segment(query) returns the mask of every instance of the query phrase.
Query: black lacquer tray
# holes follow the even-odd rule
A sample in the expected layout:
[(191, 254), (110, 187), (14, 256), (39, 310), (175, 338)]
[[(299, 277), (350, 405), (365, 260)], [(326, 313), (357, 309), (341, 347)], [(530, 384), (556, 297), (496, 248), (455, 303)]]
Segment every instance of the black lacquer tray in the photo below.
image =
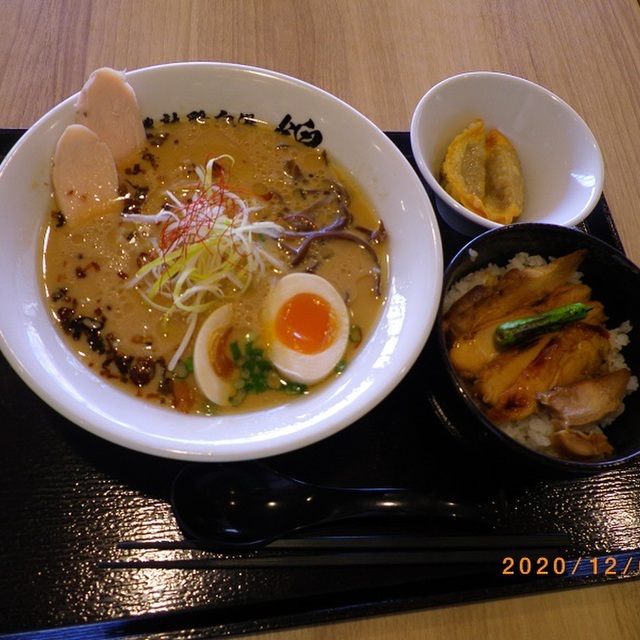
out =
[[(268, 460), (273, 466), (308, 481), (345, 486), (401, 486), (454, 488), (463, 498), (489, 494), (498, 488), (505, 490), (508, 503), (507, 528), (515, 533), (565, 532), (571, 535), (570, 547), (530, 557), (532, 568), (516, 563), (511, 572), (501, 558), (481, 569), (460, 562), (440, 565), (248, 569), (113, 568), (109, 563), (127, 557), (144, 558), (145, 551), (127, 551), (117, 546), (124, 541), (180, 540), (181, 536), (168, 503), (170, 481), (184, 464), (130, 451), (97, 438), (60, 417), (29, 390), (4, 359), (0, 358), (2, 440), (0, 455), (0, 633), (49, 638), (104, 638), (159, 633), (164, 638), (209, 638), (469, 602), (637, 578), (640, 574), (640, 461), (592, 477), (535, 481), (508, 475), (499, 468), (488, 469), (474, 452), (462, 447), (446, 429), (438, 409), (437, 382), (441, 374), (430, 342), (402, 384), (375, 410), (339, 434), (308, 448)], [(622, 249), (604, 197), (583, 225), (584, 230)], [(403, 519), (402, 523), (375, 522), (376, 532), (405, 532), (468, 533), (463, 529)], [(447, 261), (467, 241), (444, 224), (440, 227)], [(0, 156), (5, 155), (23, 131), (0, 129)], [(388, 135), (412, 162), (408, 132), (392, 132)], [(330, 530), (348, 534), (371, 531), (375, 524), (361, 521)], [(153, 558), (166, 558), (170, 552), (155, 551)]]

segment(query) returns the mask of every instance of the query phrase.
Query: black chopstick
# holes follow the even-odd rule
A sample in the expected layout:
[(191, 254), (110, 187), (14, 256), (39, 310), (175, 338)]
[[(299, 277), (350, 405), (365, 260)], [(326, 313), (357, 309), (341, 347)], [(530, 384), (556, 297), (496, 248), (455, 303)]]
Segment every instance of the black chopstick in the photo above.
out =
[[(571, 540), (569, 534), (559, 533), (546, 534), (511, 534), (440, 536), (416, 535), (329, 535), (279, 539), (262, 548), (264, 549), (295, 550), (328, 549), (429, 549), (436, 550), (467, 549), (498, 549), (505, 550), (527, 548), (564, 548), (570, 545)], [(130, 540), (118, 543), (117, 547), (121, 549), (142, 550), (176, 550), (231, 551), (232, 547), (222, 548), (210, 542), (189, 540), (142, 541)]]
[(541, 548), (564, 548), (570, 544), (570, 537), (565, 534), (557, 534), (517, 535), (503, 534), (501, 535), (444, 536), (385, 535), (381, 536), (345, 535), (282, 539), (269, 544), (269, 548), (292, 549), (410, 549), (453, 550), (492, 549)]
[(536, 557), (551, 549), (563, 550), (569, 547), (570, 537), (566, 534), (553, 533), (549, 534), (512, 534), (460, 536), (382, 535), (345, 535), (311, 536), (278, 540), (263, 548), (243, 555), (238, 551), (222, 550), (209, 543), (187, 540), (143, 541), (123, 541), (116, 546), (120, 549), (145, 551), (186, 550), (212, 552), (217, 556), (167, 559), (133, 558), (101, 562), (101, 567), (112, 569), (219, 569), (297, 567), (332, 567), (396, 565), (494, 564), (502, 562), (507, 558)]
[(516, 550), (486, 549), (458, 550), (357, 552), (290, 555), (268, 555), (215, 558), (208, 557), (204, 558), (173, 559), (165, 560), (158, 559), (142, 560), (138, 559), (128, 560), (107, 561), (100, 563), (103, 568), (116, 569), (225, 569), (323, 567), (373, 566), (392, 565), (440, 565), (463, 564), (467, 565), (490, 564), (501, 566), (505, 558), (531, 557), (540, 552), (540, 548), (530, 549), (521, 548)]

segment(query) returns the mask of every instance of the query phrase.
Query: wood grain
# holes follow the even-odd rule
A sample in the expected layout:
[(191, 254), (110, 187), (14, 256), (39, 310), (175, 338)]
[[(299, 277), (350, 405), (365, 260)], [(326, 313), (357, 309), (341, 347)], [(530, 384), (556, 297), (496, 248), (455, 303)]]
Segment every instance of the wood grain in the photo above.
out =
[[(380, 0), (138, 0), (3, 0), (0, 45), (0, 127), (28, 127), (55, 104), (78, 90), (91, 70), (104, 65), (127, 69), (165, 62), (189, 60), (219, 60), (261, 66), (290, 74), (319, 86), (349, 102), (383, 129), (407, 129), (416, 103), (430, 86), (449, 75), (470, 70), (497, 70), (519, 75), (544, 85), (572, 105), (589, 124), (601, 146), (606, 168), (605, 192), (627, 253), (640, 262), (640, 8), (636, 0)], [(569, 591), (262, 634), (264, 640), (320, 640), (335, 638), (378, 640), (397, 638), (527, 640), (554, 638), (636, 638), (640, 636), (640, 582), (629, 582)]]

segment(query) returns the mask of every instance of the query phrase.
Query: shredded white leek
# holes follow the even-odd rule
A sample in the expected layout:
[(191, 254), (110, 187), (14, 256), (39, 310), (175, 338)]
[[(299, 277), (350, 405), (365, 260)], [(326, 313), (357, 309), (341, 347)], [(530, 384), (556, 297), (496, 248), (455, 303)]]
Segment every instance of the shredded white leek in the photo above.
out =
[(284, 265), (265, 249), (260, 236), (279, 237), (283, 231), (282, 227), (270, 221), (251, 221), (251, 214), (260, 208), (249, 204), (239, 196), (226, 189), (223, 183), (214, 183), (213, 168), (222, 159), (234, 160), (230, 155), (209, 159), (204, 169), (199, 166), (196, 170), (199, 180), (188, 200), (184, 203), (168, 190), (170, 204), (156, 214), (124, 214), (125, 220), (142, 224), (163, 224), (160, 239), (152, 240), (158, 256), (140, 268), (128, 285), (137, 288), (148, 304), (168, 315), (180, 310), (188, 315), (188, 327), (181, 344), (168, 365), (170, 371), (176, 366), (194, 332), (199, 314), (205, 313), (221, 299), (243, 294), (256, 278), (264, 275), (268, 265), (281, 269)]

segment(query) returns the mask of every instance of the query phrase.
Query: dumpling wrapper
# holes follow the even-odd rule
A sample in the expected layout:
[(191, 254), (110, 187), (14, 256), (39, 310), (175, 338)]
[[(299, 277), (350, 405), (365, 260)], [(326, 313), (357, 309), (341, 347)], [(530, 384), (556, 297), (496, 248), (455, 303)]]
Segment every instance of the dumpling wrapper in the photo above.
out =
[(494, 128), (485, 134), (484, 120), (478, 118), (456, 137), (449, 146), (441, 170), (441, 184), (454, 199), (470, 210), (490, 220), (503, 224), (509, 224), (522, 213), (524, 202), (524, 185), (520, 162), (514, 147), (506, 137)]
[(486, 139), (486, 185), (483, 203), (485, 215), (491, 220), (504, 224), (510, 223), (522, 213), (524, 201), (524, 186), (520, 162), (514, 147), (506, 137), (495, 129), (488, 132)]
[(447, 151), (442, 168), (441, 177), (441, 182), (446, 191), (457, 201), (473, 211), (481, 209), (485, 194), (486, 176), (486, 149), (484, 125), (483, 121), (479, 119), (473, 122), (452, 141)]

